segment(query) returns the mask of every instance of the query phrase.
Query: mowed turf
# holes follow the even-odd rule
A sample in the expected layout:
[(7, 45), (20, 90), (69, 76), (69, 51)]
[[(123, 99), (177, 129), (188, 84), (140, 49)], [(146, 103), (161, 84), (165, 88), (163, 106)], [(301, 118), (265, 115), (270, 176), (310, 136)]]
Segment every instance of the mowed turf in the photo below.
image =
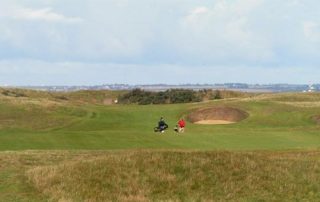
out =
[[(221, 149), (226, 150), (256, 150), (313, 149), (319, 148), (320, 138), (320, 126), (311, 118), (320, 114), (320, 109), (317, 105), (320, 101), (320, 96), (316, 94), (302, 94), (308, 102), (304, 103), (300, 94), (287, 94), (283, 97), (276, 95), (264, 95), (252, 98), (230, 99), (200, 103), (165, 105), (107, 105), (86, 103), (82, 104), (73, 101), (56, 101), (52, 105), (31, 104), (27, 100), (16, 103), (6, 101), (0, 102), (0, 150), (17, 150), (42, 149), (46, 150), (59, 149), (88, 149), (92, 150), (113, 149), (188, 149), (211, 150)], [(185, 134), (177, 134), (172, 130), (180, 117), (185, 117), (193, 110), (214, 106), (220, 107), (224, 106), (238, 108), (247, 112), (249, 116), (246, 120), (230, 125), (199, 125), (188, 123)], [(154, 133), (153, 129), (160, 117), (164, 117), (170, 127), (164, 134)]]
[[(68, 94), (56, 94), (19, 90), (19, 94), (9, 92), (9, 96), (2, 96), (0, 91), (0, 201), (38, 202), (43, 201), (174, 201), (320, 201), (320, 157), (319, 153), (320, 137), (320, 126), (314, 118), (320, 116), (320, 94), (264, 94), (256, 96), (188, 104), (137, 106), (139, 105), (103, 105), (116, 97), (117, 92), (79, 92)], [(229, 107), (241, 109), (249, 114), (248, 118), (238, 123), (229, 125), (198, 125), (187, 122), (186, 133), (177, 135), (172, 129), (180, 117), (185, 117), (194, 110), (209, 107)], [(164, 134), (154, 133), (153, 128), (161, 116), (165, 118), (170, 127)]]

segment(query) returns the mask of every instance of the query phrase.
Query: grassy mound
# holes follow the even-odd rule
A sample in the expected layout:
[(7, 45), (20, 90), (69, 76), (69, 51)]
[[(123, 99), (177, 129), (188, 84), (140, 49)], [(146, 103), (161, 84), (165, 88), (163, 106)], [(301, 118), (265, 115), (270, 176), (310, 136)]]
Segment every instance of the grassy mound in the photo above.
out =
[(247, 118), (249, 115), (248, 113), (242, 110), (236, 108), (228, 107), (213, 107), (215, 108), (210, 108), (200, 109), (191, 113), (192, 114), (188, 115), (188, 120), (189, 120), (193, 123), (205, 123), (210, 124), (221, 123), (224, 121), (227, 123), (232, 123), (239, 122)]
[(320, 163), (319, 152), (258, 152), (250, 153), (216, 152), (142, 151), (92, 154), (88, 153), (79, 156), (67, 162), (63, 162), (57, 165), (36, 167), (28, 170), (27, 175), (29, 181), (40, 193), (45, 195), (54, 201), (175, 201), (304, 201), (317, 201), (320, 196)]
[(316, 93), (272, 93), (262, 94), (255, 97), (256, 99), (263, 100), (275, 101), (290, 102), (319, 102), (320, 100), (320, 93), (318, 92), (314, 92)]
[(120, 91), (118, 92), (108, 91), (81, 91), (64, 93), (62, 92), (51, 92), (20, 89), (6, 89), (0, 88), (0, 130), (14, 129), (38, 130), (47, 130), (66, 127), (76, 122), (78, 122), (85, 117), (93, 113), (88, 112), (85, 106), (88, 105), (109, 105), (113, 104), (113, 100), (120, 94), (124, 92)]
[(42, 91), (23, 89), (13, 89), (9, 88), (9, 89), (0, 88), (0, 102), (9, 101), (19, 103), (21, 104), (28, 103), (45, 104), (43, 103), (59, 104), (63, 103), (63, 104), (67, 103), (75, 105), (84, 104), (91, 104), (102, 105), (106, 104), (108, 105), (114, 100), (120, 95), (126, 93), (126, 91), (117, 91), (101, 90), (97, 91), (93, 90), (85, 90), (70, 92), (54, 92)]

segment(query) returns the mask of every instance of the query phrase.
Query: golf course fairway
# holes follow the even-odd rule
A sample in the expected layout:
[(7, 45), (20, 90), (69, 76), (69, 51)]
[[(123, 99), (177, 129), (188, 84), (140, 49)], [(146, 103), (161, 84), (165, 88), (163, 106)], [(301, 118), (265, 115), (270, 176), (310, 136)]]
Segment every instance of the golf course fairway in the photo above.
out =
[[(0, 201), (298, 201), (302, 200), (311, 201), (320, 200), (320, 120), (320, 94), (314, 93), (259, 94), (240, 98), (232, 98), (195, 103), (155, 105), (127, 105), (104, 103), (105, 99), (116, 99), (118, 92), (79, 92), (62, 95), (23, 90), (24, 97), (0, 95)], [(230, 124), (194, 124), (189, 115), (202, 110), (208, 112), (207, 116), (199, 113), (196, 121), (201, 118), (216, 119), (203, 121), (215, 123), (230, 121)], [(152, 132), (161, 116), (170, 127), (163, 133)], [(186, 131), (180, 134), (175, 133), (173, 129), (177, 122), (182, 117), (187, 120)], [(219, 111), (218, 115), (210, 115), (207, 109)], [(240, 112), (245, 115), (239, 118), (231, 116)]]

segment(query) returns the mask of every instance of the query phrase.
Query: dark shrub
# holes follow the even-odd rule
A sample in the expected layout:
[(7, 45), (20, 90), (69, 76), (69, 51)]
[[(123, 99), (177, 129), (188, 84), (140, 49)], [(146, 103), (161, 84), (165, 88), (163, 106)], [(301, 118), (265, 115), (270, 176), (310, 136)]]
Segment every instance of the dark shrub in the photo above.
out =
[(203, 93), (200, 93), (196, 91), (183, 89), (176, 89), (168, 90), (164, 92), (154, 92), (144, 91), (140, 89), (135, 89), (123, 95), (121, 95), (118, 99), (119, 103), (126, 104), (134, 103), (143, 105), (150, 104), (155, 104), (176, 103), (180, 103), (199, 102), (203, 100)]

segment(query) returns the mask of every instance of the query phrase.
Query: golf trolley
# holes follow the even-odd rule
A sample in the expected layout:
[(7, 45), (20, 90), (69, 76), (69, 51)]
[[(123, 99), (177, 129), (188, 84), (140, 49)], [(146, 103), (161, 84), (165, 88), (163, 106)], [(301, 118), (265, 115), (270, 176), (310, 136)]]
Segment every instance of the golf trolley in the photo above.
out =
[(162, 133), (163, 132), (167, 129), (168, 129), (168, 125), (166, 123), (165, 125), (156, 127), (154, 127), (154, 132), (158, 132)]

